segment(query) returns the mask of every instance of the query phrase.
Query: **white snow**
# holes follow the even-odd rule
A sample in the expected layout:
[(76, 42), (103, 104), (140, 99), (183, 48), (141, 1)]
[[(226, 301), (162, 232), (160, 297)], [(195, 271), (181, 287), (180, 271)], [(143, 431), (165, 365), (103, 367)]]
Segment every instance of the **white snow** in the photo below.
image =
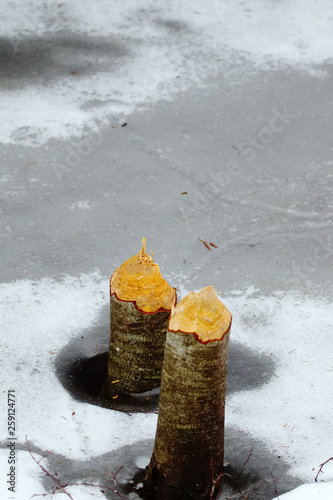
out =
[[(13, 0), (2, 5), (0, 16), (0, 28), (3, 39), (7, 41), (14, 56), (22, 51), (22, 45), (32, 42), (43, 45), (42, 38), (60, 40), (64, 32), (93, 45), (102, 39), (116, 48), (114, 58), (112, 48), (78, 57), (79, 49), (70, 47), (70, 42), (47, 53), (52, 65), (60, 62), (68, 68), (66, 74), (54, 76), (46, 83), (39, 75), (40, 71), (48, 77), (49, 68), (30, 67), (25, 76), (30, 78), (28, 87), (19, 77), (5, 84), (0, 100), (2, 115), (0, 127), (0, 141), (4, 143), (35, 145), (47, 142), (51, 138), (65, 139), (83, 134), (87, 130), (100, 130), (111, 125), (116, 125), (134, 110), (162, 98), (169, 98), (192, 85), (204, 85), (221, 70), (227, 80), (231, 81), (238, 66), (244, 73), (274, 65), (290, 64), (319, 77), (324, 77), (326, 72), (317, 66), (333, 58), (333, 33), (332, 29), (333, 7), (332, 2), (305, 0), (276, 2), (259, 0), (245, 2), (238, 0), (223, 2), (219, 0), (183, 2), (176, 0), (172, 2), (134, 0), (91, 3), (87, 0), (56, 3), (50, 1), (28, 0), (22, 4), (19, 0)], [(99, 70), (89, 75), (79, 70), (73, 74), (77, 64), (86, 67), (98, 60)]]
[[(25, 444), (25, 435), (29, 442), (42, 449), (74, 459), (84, 459), (105, 453), (124, 445), (134, 443), (141, 435), (141, 439), (150, 438), (154, 435), (157, 416), (153, 414), (135, 414), (131, 416), (75, 401), (64, 389), (54, 373), (53, 360), (59, 351), (72, 337), (95, 323), (101, 309), (108, 297), (108, 280), (95, 273), (78, 277), (65, 276), (61, 283), (49, 278), (38, 281), (20, 281), (0, 285), (0, 324), (6, 325), (2, 332), (0, 348), (1, 352), (2, 366), (0, 384), (4, 396), (1, 400), (1, 421), (4, 422), (7, 411), (7, 389), (15, 389), (17, 404), (17, 448), (21, 444)], [(28, 465), (29, 457), (27, 452), (18, 451), (19, 458), (19, 495), (14, 498), (25, 500), (34, 494), (40, 492), (41, 486), (36, 487), (36, 476), (33, 482), (30, 478), (34, 464)], [(9, 466), (6, 462), (8, 455), (2, 451), (0, 471), (7, 471)], [(3, 480), (0, 483), (0, 498), (7, 498), (7, 486)], [(77, 498), (85, 498), (77, 491)], [(20, 487), (27, 484), (27, 488)]]
[[(7, 487), (15, 487), (6, 482), (10, 481), (10, 477), (6, 477), (9, 472), (9, 467), (7, 462), (8, 458), (8, 449), (0, 449), (0, 468), (2, 479), (1, 477), (0, 488), (1, 498), (7, 500), (7, 498), (29, 498), (34, 494), (43, 494), (45, 491), (41, 483), (42, 475), (40, 468), (32, 459), (28, 451), (19, 451), (19, 461), (16, 465), (16, 476), (15, 480), (16, 486), (16, 491), (18, 487), (21, 491), (23, 485), (26, 493), (26, 497), (22, 495), (18, 496), (13, 492), (9, 492)], [(37, 453), (33, 453), (34, 457), (38, 461), (42, 459), (42, 456)]]
[[(327, 0), (248, 0), (167, 2), (159, 0), (91, 1), (12, 0), (1, 5), (0, 20), (1, 42), (5, 41), (14, 61), (26, 47), (41, 45), (70, 36), (75, 41), (74, 49), (68, 41), (46, 53), (51, 65), (63, 64), (66, 69), (63, 74), (51, 75), (48, 68), (29, 66), (26, 74), (13, 78), (11, 73), (2, 78), (0, 100), (1, 113), (0, 142), (6, 144), (41, 145), (52, 139), (66, 140), (89, 133), (101, 138), (105, 127), (120, 125), (126, 116), (160, 99), (169, 99), (191, 86), (207, 85), (221, 71), (229, 85), (240, 70), (244, 73), (285, 65), (319, 78), (326, 78), (324, 63), (331, 63), (333, 56), (333, 4)], [(55, 375), (53, 360), (62, 347), (83, 330), (95, 326), (108, 300), (109, 278), (97, 272), (76, 277), (67, 275), (60, 280), (48, 277), (36, 281), (26, 280), (0, 284), (0, 323), (2, 327), (0, 345), (1, 429), (5, 428), (7, 412), (7, 389), (15, 389), (17, 401), (17, 446), (25, 446), (25, 435), (35, 447), (76, 460), (87, 460), (143, 439), (152, 439), (155, 434), (157, 414), (126, 414), (75, 401), (65, 390)], [(221, 299), (233, 313), (232, 340), (260, 354), (270, 356), (275, 364), (275, 375), (260, 388), (235, 392), (227, 398), (226, 424), (246, 432), (264, 444), (270, 452), (281, 456), (289, 466), (289, 473), (308, 483), (278, 498), (285, 500), (331, 499), (333, 491), (333, 460), (327, 463), (314, 484), (319, 466), (333, 455), (332, 408), (333, 375), (332, 306), (326, 299), (281, 292), (265, 297), (257, 289), (239, 290)], [(42, 483), (43, 475), (27, 451), (18, 450), (18, 500), (46, 492)], [(9, 498), (3, 474), (8, 470), (6, 436), (2, 432), (0, 498)], [(67, 488), (75, 498), (104, 498), (98, 489), (78, 485)], [(82, 199), (70, 205), (69, 210), (89, 210), (90, 201)], [(99, 64), (99, 70), (90, 74), (76, 69), (76, 65), (87, 67)], [(90, 45), (91, 53), (77, 58), (83, 41)], [(137, 466), (145, 466), (150, 458), (144, 455), (136, 459)], [(59, 492), (55, 498), (69, 498)], [(183, 296), (189, 292), (178, 286)]]
[[(20, 442), (24, 443), (26, 434), (31, 442), (43, 449), (51, 447), (53, 452), (63, 454), (74, 459), (83, 459), (88, 456), (100, 454), (136, 441), (139, 427), (142, 437), (151, 435), (151, 429), (155, 426), (156, 415), (136, 414), (132, 417), (119, 413), (77, 402), (64, 390), (53, 369), (53, 360), (59, 351), (74, 335), (94, 324), (101, 308), (108, 298), (108, 280), (102, 280), (98, 273), (88, 275), (82, 275), (77, 279), (66, 275), (61, 283), (46, 278), (38, 282), (24, 281), (1, 285), (0, 291), (1, 313), (1, 324), (6, 325), (1, 341), (1, 348), (4, 368), (1, 374), (1, 387), (8, 389), (15, 388), (18, 405), (18, 418), (22, 420), (18, 435)], [(53, 421), (52, 442), (46, 445), (50, 438), (49, 432), (51, 420)], [(8, 373), (12, 373), (11, 385), (9, 388)], [(3, 412), (7, 401), (3, 400)], [(99, 433), (101, 428), (105, 429), (104, 434)], [(131, 426), (127, 425), (130, 418)], [(136, 427), (132, 426), (135, 419)]]
[[(41, 449), (73, 459), (88, 459), (146, 438), (154, 438), (157, 420), (156, 414), (126, 414), (75, 401), (65, 390), (58, 380), (53, 369), (53, 360), (59, 350), (82, 331), (94, 325), (108, 299), (108, 277), (103, 277), (97, 272), (77, 277), (65, 276), (60, 283), (51, 278), (44, 278), (38, 281), (23, 280), (0, 285), (0, 323), (5, 326), (0, 344), (2, 364), (0, 383), (4, 395), (8, 389), (16, 389), (18, 418), (17, 445), (23, 445), (27, 434), (29, 442)], [(276, 375), (260, 389), (237, 392), (227, 398), (226, 413), (226, 424), (247, 432), (264, 443), (270, 451), (281, 455), (290, 467), (290, 474), (312, 482), (321, 464), (332, 455), (333, 441), (331, 429), (332, 401), (327, 395), (333, 391), (333, 362), (331, 336), (333, 317), (330, 304), (324, 300), (298, 296), (292, 293), (277, 293), (270, 297), (258, 296), (258, 291), (251, 289), (241, 294), (239, 290), (222, 300), (233, 313), (232, 340), (250, 348), (256, 352), (271, 355), (276, 365)], [(29, 485), (16, 498), (20, 500), (42, 491), (41, 478), (28, 452), (19, 451), (19, 483)], [(318, 480), (333, 481), (333, 462), (327, 462)], [(1, 401), (1, 421), (5, 420), (7, 400), (5, 396)], [(6, 452), (1, 451), (1, 470), (7, 470)], [(1, 498), (6, 498), (6, 485), (0, 481)], [(314, 491), (324, 491), (329, 488), (318, 482)], [(146, 464), (149, 457), (141, 456), (139, 465)], [(303, 499), (296, 491), (292, 499)], [(86, 498), (82, 492), (76, 494), (78, 498)], [(72, 490), (84, 486), (71, 486)], [(189, 292), (183, 289), (182, 295)]]
[(300, 486), (294, 490), (285, 494), (275, 498), (274, 500), (331, 500), (333, 497), (333, 483), (331, 482), (329, 483), (312, 484), (304, 485)]
[[(234, 426), (264, 441), (271, 452), (283, 457), (290, 466), (291, 473), (305, 480), (315, 476), (314, 472), (323, 461), (332, 456), (333, 440), (323, 436), (332, 436), (332, 422), (333, 400), (327, 395), (333, 393), (333, 358), (332, 337), (333, 315), (331, 304), (325, 301), (289, 294), (277, 294), (270, 297), (253, 298), (244, 296), (228, 300), (228, 308), (234, 312), (234, 321), (232, 329), (232, 339), (257, 352), (271, 356), (276, 366), (275, 374), (270, 382), (255, 390), (235, 392), (227, 401), (226, 414), (226, 423)], [(333, 468), (328, 463), (325, 472), (325, 480), (333, 480)]]

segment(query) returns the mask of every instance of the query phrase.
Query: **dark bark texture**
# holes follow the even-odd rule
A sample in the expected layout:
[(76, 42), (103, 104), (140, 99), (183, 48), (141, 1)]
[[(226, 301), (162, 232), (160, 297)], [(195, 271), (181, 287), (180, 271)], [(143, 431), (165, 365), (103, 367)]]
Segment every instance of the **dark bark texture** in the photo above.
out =
[(229, 332), (219, 341), (213, 341), (204, 345), (191, 334), (168, 332), (165, 346), (157, 430), (153, 455), (147, 471), (144, 487), (144, 494), (146, 498), (159, 500), (188, 499), (209, 499), (213, 480), (223, 471), (224, 443), (224, 414)]
[(119, 393), (139, 393), (147, 391), (159, 386), (161, 381), (161, 372), (166, 334), (170, 312), (164, 311), (148, 314), (138, 310), (133, 302), (126, 302), (118, 300), (114, 294), (110, 296), (110, 310), (111, 316), (110, 339), (107, 379), (104, 390), (104, 396), (113, 397)]

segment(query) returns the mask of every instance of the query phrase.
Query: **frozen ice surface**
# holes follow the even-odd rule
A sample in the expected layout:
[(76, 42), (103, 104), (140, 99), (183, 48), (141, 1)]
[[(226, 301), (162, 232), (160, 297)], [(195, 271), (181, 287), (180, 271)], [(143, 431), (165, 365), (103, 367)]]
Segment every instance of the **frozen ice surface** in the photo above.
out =
[(124, 117), (145, 104), (168, 98), (195, 85), (201, 85), (221, 72), (230, 81), (234, 80), (233, 73), (237, 67), (242, 67), (243, 71), (252, 72), (255, 68), (283, 64), (307, 68), (307, 72), (321, 76), (327, 72), (318, 66), (331, 59), (333, 38), (330, 20), (333, 13), (333, 8), (329, 1), (320, 2), (320, 10), (312, 0), (289, 2), (275, 2), (255, 0), (246, 3), (235, 0), (224, 2), (217, 0), (203, 3), (197, 0), (189, 5), (179, 2), (128, 1), (120, 6), (116, 1), (102, 2), (97, 8), (88, 1), (56, 3), (46, 0), (41, 7), (39, 0), (29, 0), (23, 4), (15, 0), (2, 7), (0, 21), (1, 33), (0, 50), (2, 61), (0, 72), (6, 92), (0, 98), (2, 113), (0, 140), (5, 143), (38, 144), (47, 142), (51, 138), (67, 139), (85, 133), (87, 125), (92, 130), (115, 125), (118, 117)]
[[(332, 404), (333, 374), (332, 353), (333, 208), (332, 187), (333, 175), (332, 28), (333, 5), (328, 1), (271, 2), (267, 0), (192, 2), (131, 1), (91, 3), (85, 0), (62, 3), (14, 0), (1, 7), (0, 72), (1, 229), (0, 342), (1, 389), (0, 496), (7, 500), (6, 390), (16, 389), (17, 399), (18, 500), (25, 500), (35, 493), (53, 493), (54, 485), (28, 454), (25, 435), (35, 457), (63, 482), (75, 500), (104, 496), (96, 485), (113, 485), (113, 473), (123, 466), (117, 478), (122, 489), (145, 466), (151, 454), (157, 418), (155, 413), (120, 413), (79, 400), (61, 384), (56, 362), (74, 346), (91, 357), (108, 348), (108, 279), (115, 268), (139, 250), (144, 235), (165, 277), (181, 296), (212, 284), (233, 314), (226, 414), (226, 462), (236, 478), (252, 450), (240, 487), (249, 500), (272, 500), (278, 491), (280, 498), (326, 494), (333, 480), (332, 460), (325, 465), (317, 483), (294, 489), (303, 483), (313, 483), (321, 464), (332, 456)], [(225, 486), (221, 498), (238, 497)], [(126, 499), (137, 498), (136, 491), (122, 491)], [(95, 486), (81, 485), (92, 480)]]

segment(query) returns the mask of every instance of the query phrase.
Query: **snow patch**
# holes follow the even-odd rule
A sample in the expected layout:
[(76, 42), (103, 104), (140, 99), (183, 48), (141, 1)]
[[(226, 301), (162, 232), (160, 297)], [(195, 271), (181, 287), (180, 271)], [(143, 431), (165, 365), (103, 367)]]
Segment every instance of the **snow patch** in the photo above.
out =
[[(2, 367), (0, 377), (1, 388), (16, 390), (18, 416), (17, 447), (24, 446), (26, 434), (31, 445), (76, 460), (88, 460), (126, 445), (130, 445), (145, 439), (154, 439), (158, 415), (138, 413), (130, 415), (76, 401), (66, 392), (54, 373), (53, 360), (60, 349), (83, 330), (95, 326), (103, 307), (108, 301), (109, 277), (102, 277), (98, 271), (76, 277), (65, 275), (60, 282), (48, 277), (38, 281), (26, 280), (0, 284), (0, 323), (7, 326), (2, 333), (0, 348)], [(226, 399), (226, 424), (247, 433), (266, 444), (268, 450), (283, 457), (290, 467), (290, 474), (313, 481), (320, 465), (332, 455), (333, 442), (331, 429), (332, 401), (327, 395), (333, 393), (333, 351), (331, 337), (333, 318), (331, 305), (328, 301), (281, 292), (268, 297), (261, 296), (259, 291), (253, 288), (240, 295), (239, 290), (221, 299), (233, 315), (231, 341), (245, 346), (260, 354), (271, 356), (276, 366), (275, 374), (262, 388), (235, 392)], [(32, 464), (23, 466), (30, 458), (20, 450), (20, 463), (20, 482), (31, 481), (31, 494), (44, 491), (36, 487), (39, 476), (31, 475)], [(329, 461), (324, 468), (325, 480), (333, 481), (333, 466)], [(0, 409), (3, 422), (6, 414), (6, 398), (2, 398)], [(149, 457), (142, 456), (136, 466), (147, 466)], [(1, 457), (6, 455), (6, 436), (3, 434)], [(88, 493), (81, 494), (80, 498), (88, 498)], [(188, 292), (182, 288), (181, 296)]]
[(278, 497), (272, 500), (331, 500), (333, 497), (333, 482), (328, 483), (310, 484), (302, 485), (292, 491)]
[[(281, 63), (294, 65), (318, 77), (325, 77), (325, 70), (317, 67), (333, 58), (333, 32), (331, 28), (333, 5), (328, 1), (321, 2), (319, 10), (317, 3), (310, 0), (275, 2), (229, 0), (225, 2), (214, 0), (204, 4), (198, 0), (188, 3), (177, 0), (173, 2), (130, 0), (124, 3), (100, 1), (98, 9), (87, 0), (55, 4), (49, 0), (44, 1), (42, 7), (39, 0), (28, 0), (23, 4), (17, 0), (2, 5), (0, 16), (1, 39), (0, 46), (10, 64), (4, 67), (5, 90), (0, 99), (2, 118), (0, 126), (0, 142), (33, 145), (43, 144), (51, 138), (64, 139), (81, 136), (87, 128), (101, 130), (115, 124), (135, 110), (159, 99), (170, 99), (177, 93), (195, 85), (203, 85), (221, 70), (229, 83), (236, 68), (248, 73), (255, 67), (264, 69)], [(41, 64), (35, 56), (36, 50), (41, 50), (41, 56), (48, 59)], [(20, 62), (23, 55), (28, 64), (25, 72)], [(19, 70), (12, 72), (16, 60)], [(51, 71), (54, 67), (58, 68), (56, 76)]]
[[(283, 296), (259, 297), (253, 298), (249, 296), (224, 298), (223, 302), (233, 314), (233, 323), (231, 333), (231, 339), (257, 352), (270, 356), (277, 367), (271, 380), (262, 387), (249, 391), (238, 391), (226, 399), (226, 424), (240, 429), (265, 442), (268, 449), (280, 456), (290, 465), (290, 473), (303, 479), (314, 478), (320, 464), (332, 455), (333, 442), (331, 417), (333, 408), (331, 399), (326, 397), (333, 392), (333, 351), (331, 339), (332, 335), (333, 315), (331, 304), (322, 300), (304, 297), (297, 294), (289, 293)], [(325, 480), (333, 480), (333, 468), (325, 470)]]
[[(134, 443), (140, 434), (142, 439), (152, 436), (155, 431), (156, 414), (135, 414), (131, 416), (75, 401), (64, 389), (57, 377), (53, 368), (53, 360), (62, 347), (68, 343), (73, 336), (95, 324), (102, 308), (108, 299), (108, 279), (102, 278), (98, 272), (77, 277), (65, 276), (61, 282), (46, 277), (39, 281), (24, 280), (0, 285), (0, 323), (7, 326), (2, 333), (0, 348), (2, 367), (0, 378), (0, 386), (6, 389), (15, 389), (18, 408), (18, 422), (17, 444), (24, 445), (26, 434), (29, 441), (43, 450), (47, 449), (56, 454), (62, 454), (72, 459), (81, 459), (108, 452), (124, 445)], [(6, 401), (3, 397), (1, 411), (6, 413)]]

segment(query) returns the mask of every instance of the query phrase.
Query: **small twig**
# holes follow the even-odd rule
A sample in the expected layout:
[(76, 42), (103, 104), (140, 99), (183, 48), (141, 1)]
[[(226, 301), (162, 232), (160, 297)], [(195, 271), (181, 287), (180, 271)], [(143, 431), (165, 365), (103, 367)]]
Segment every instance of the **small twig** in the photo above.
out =
[(223, 476), (226, 476), (231, 477), (230, 474), (226, 473), (222, 473), (218, 475), (216, 479), (213, 480), (211, 489), (210, 496), (209, 500), (213, 500), (215, 489), (218, 483)]
[(102, 490), (106, 489), (111, 491), (117, 495), (121, 500), (124, 500), (122, 496), (118, 492), (116, 480), (118, 474), (123, 467), (122, 466), (118, 469), (116, 473), (111, 472), (115, 489), (112, 489), (111, 487), (90, 483), (85, 482), (72, 484), (70, 483), (64, 485), (57, 479), (40, 463), (43, 458), (48, 458), (45, 454), (39, 461), (34, 457), (32, 453), (31, 448), (26, 436), (25, 438), (30, 456), (46, 475), (52, 479), (55, 484), (55, 488), (59, 491), (53, 491), (53, 493), (35, 494), (30, 498), (41, 496), (45, 497), (52, 494), (61, 492), (66, 494), (70, 500), (74, 500), (70, 493), (65, 490), (69, 486), (89, 486), (96, 487), (100, 488), (103, 493), (105, 493)]
[[(30, 456), (34, 461), (41, 469), (45, 474), (53, 480), (58, 490), (63, 492), (64, 493), (72, 500), (73, 500), (72, 496), (65, 489), (66, 485), (62, 485), (59, 480), (55, 478), (52, 474), (47, 471), (47, 469), (40, 464), (41, 460), (46, 457), (45, 455), (39, 460), (36, 459), (33, 455), (31, 451), (30, 445), (27, 439), (26, 435), (25, 438)], [(41, 496), (36, 494), (31, 497), (37, 496)], [(42, 496), (46, 496), (48, 494), (42, 494)]]
[(198, 240), (203, 243), (208, 250), (212, 250), (211, 249), (208, 243), (200, 238), (198, 236)]
[(225, 476), (232, 477), (227, 473), (220, 473), (214, 480), (214, 467), (213, 460), (211, 457), (211, 462), (210, 460), (212, 471), (212, 487), (211, 485), (209, 500), (213, 500), (216, 486), (222, 477)]
[(315, 482), (317, 482), (319, 474), (322, 472), (323, 473), (322, 469), (324, 465), (328, 463), (329, 461), (333, 460), (333, 457), (330, 457), (330, 458), (321, 464), (320, 465), (318, 472), (315, 478)]
[(273, 482), (274, 488), (274, 492), (277, 498), (277, 500), (279, 500), (279, 496), (276, 486), (276, 482), (278, 479), (279, 478), (274, 478), (273, 474), (274, 473), (270, 472)]
[(253, 451), (253, 446), (252, 446), (249, 454), (244, 464), (243, 465), (241, 470), (237, 478), (236, 483), (238, 483), (247, 464), (249, 460), (252, 455)]
[(115, 488), (114, 493), (118, 494), (116, 495), (119, 496), (122, 500), (122, 498), (118, 491), (117, 484), (117, 480), (116, 482), (117, 476), (118, 474), (123, 467), (122, 465), (116, 472), (117, 473), (113, 473), (111, 472), (113, 479), (114, 486)]
[(204, 244), (207, 249), (211, 251), (211, 247), (216, 248), (217, 248), (219, 247), (215, 244), (211, 242), (209, 242), (209, 243), (205, 241), (198, 237), (198, 240)]

